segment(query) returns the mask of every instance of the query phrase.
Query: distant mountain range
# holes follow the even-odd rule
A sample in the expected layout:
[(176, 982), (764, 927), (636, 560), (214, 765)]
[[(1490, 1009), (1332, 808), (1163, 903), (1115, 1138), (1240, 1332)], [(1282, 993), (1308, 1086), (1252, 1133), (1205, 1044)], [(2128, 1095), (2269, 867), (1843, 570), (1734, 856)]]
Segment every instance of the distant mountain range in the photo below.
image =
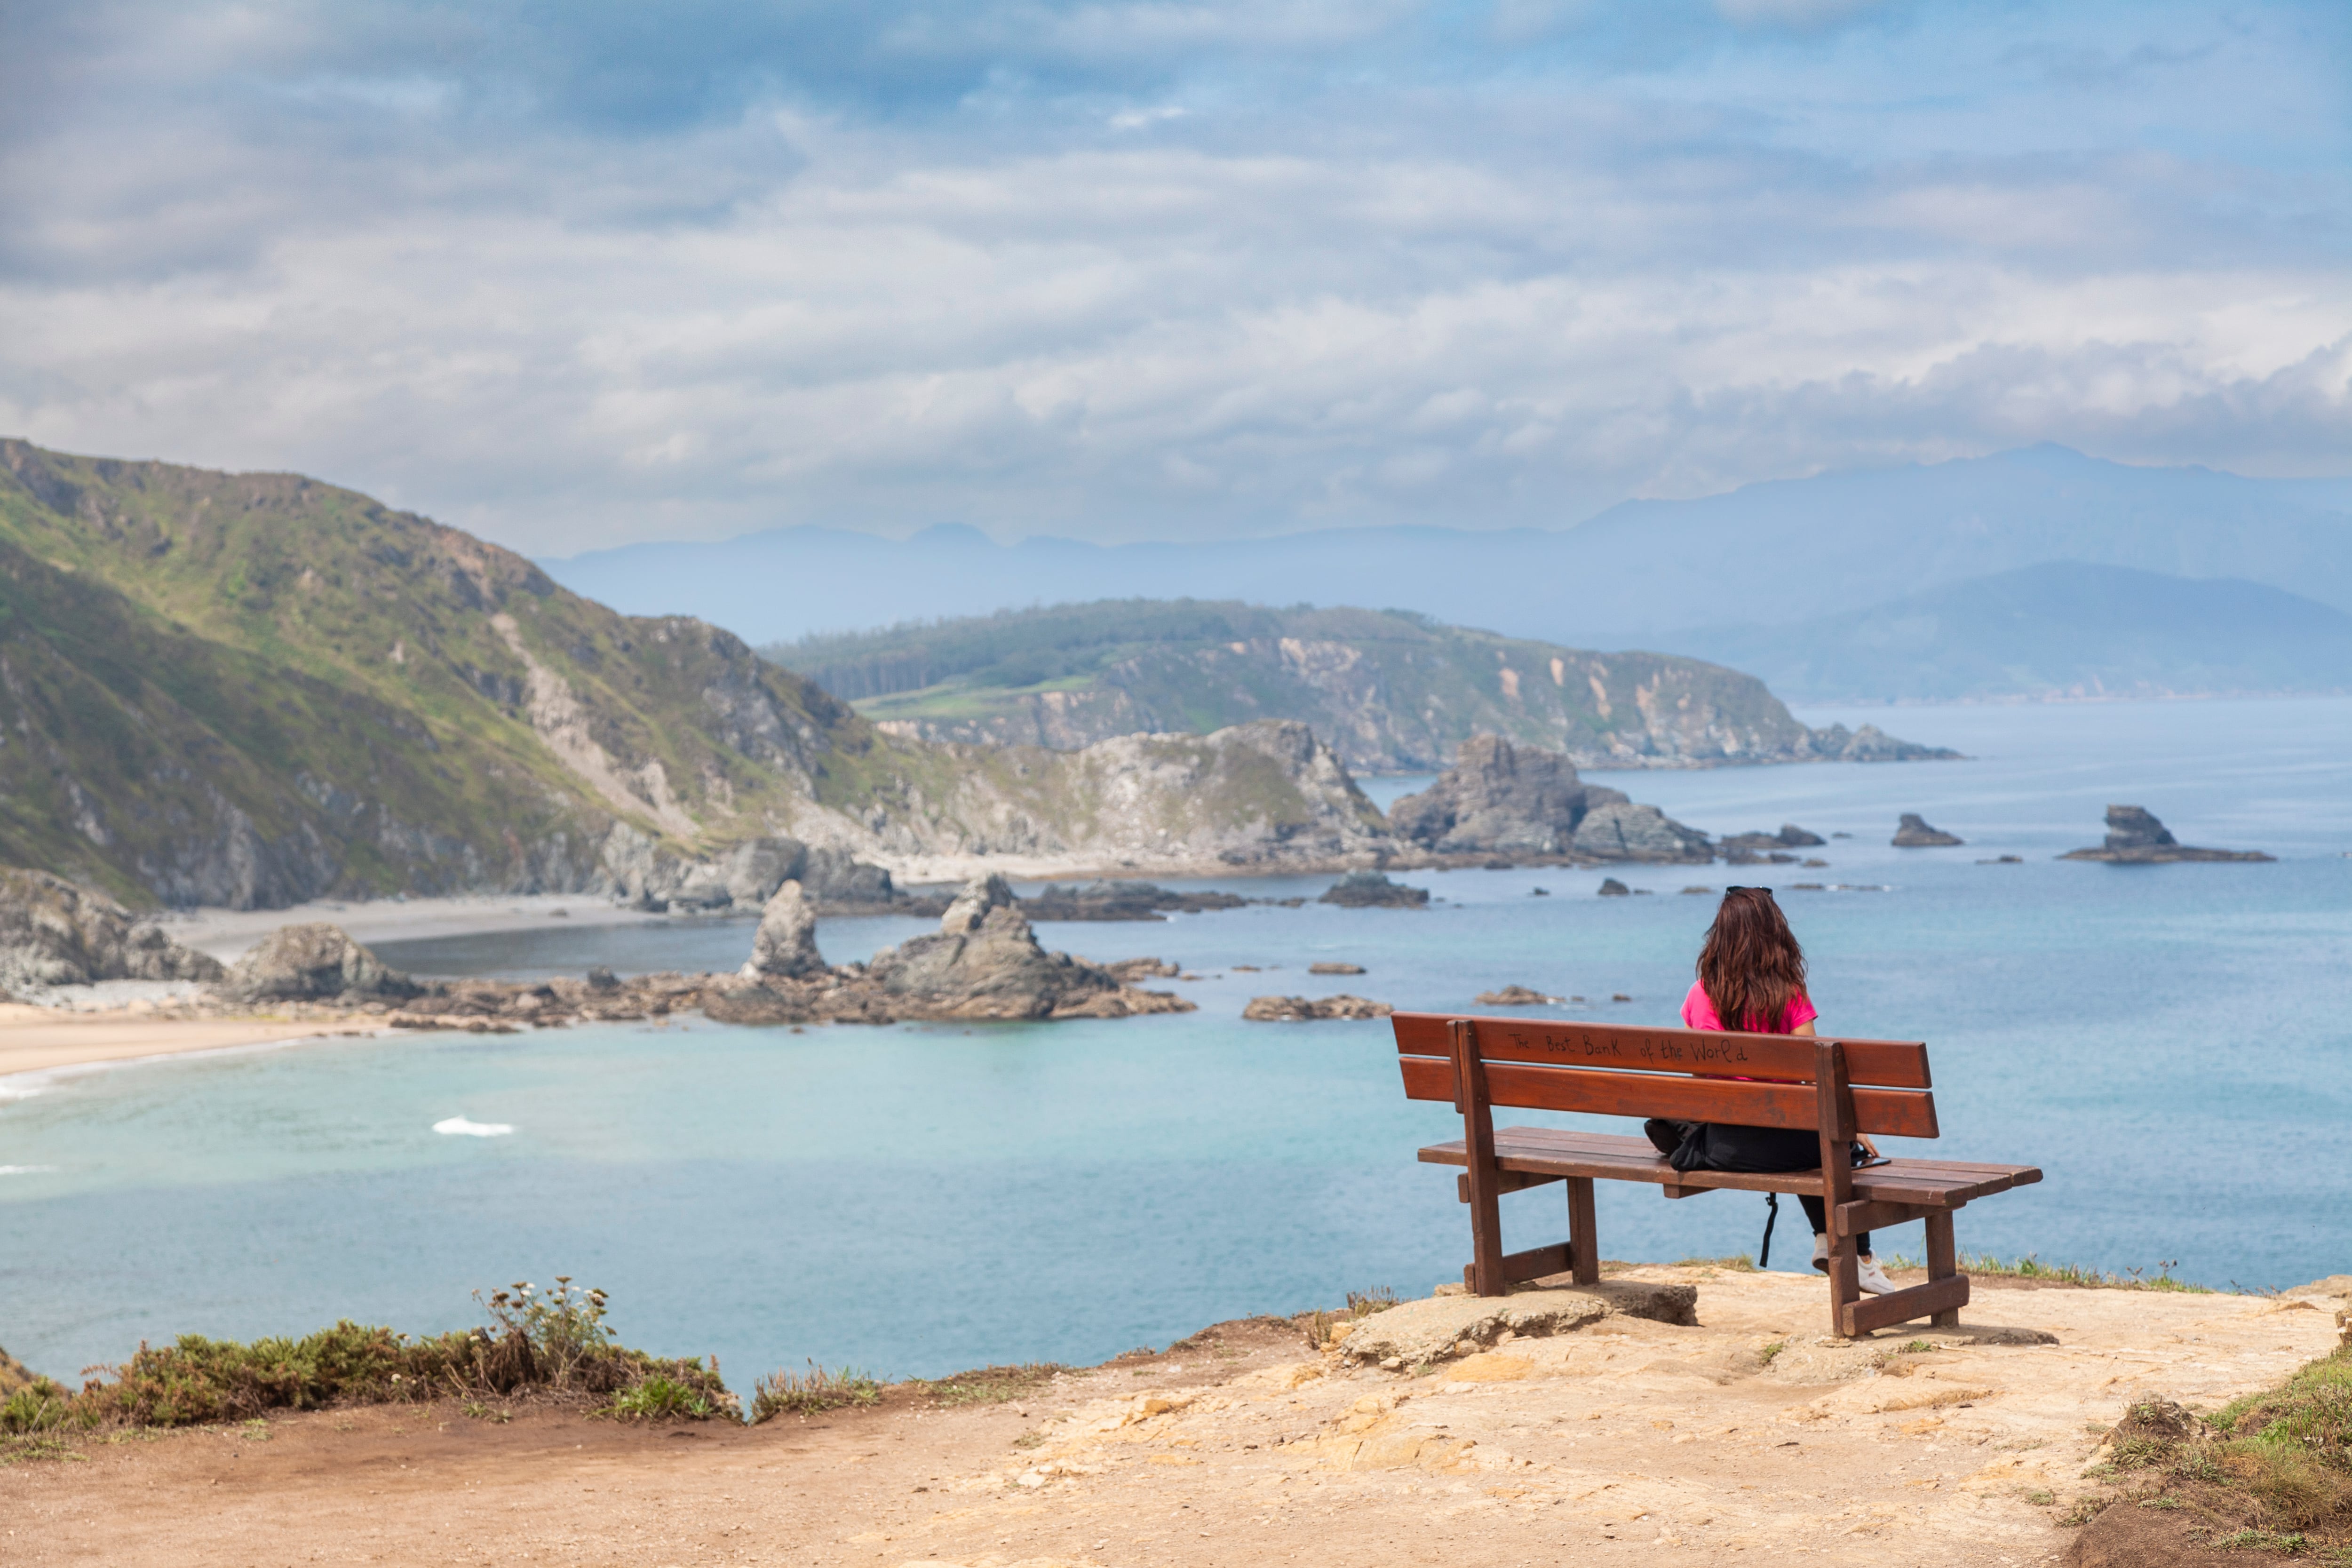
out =
[(1412, 614), (1349, 608), (1275, 610), (1232, 602), (1126, 600), (997, 614), (771, 646), (762, 652), (845, 700), (884, 730), (911, 738), (1076, 749), (1136, 731), (1205, 732), (1267, 718), (1304, 721), (1353, 770), (1388, 773), (1446, 768), (1471, 736), (1487, 733), (1570, 756), (1580, 767), (1698, 766), (1847, 758), (1890, 760), (1940, 754), (1870, 733), (1810, 730), (1754, 677), (1699, 660), (1643, 653), (1603, 654), (1451, 626)]
[(640, 544), (542, 563), (565, 585), (635, 613), (690, 612), (763, 643), (929, 617), (1115, 598), (1239, 600), (1254, 604), (1399, 606), (1449, 623), (1575, 647), (1645, 647), (1708, 654), (1685, 639), (1690, 627), (1789, 626), (1841, 616), (2032, 565), (2068, 561), (2194, 579), (2229, 577), (2290, 592), (2352, 613), (2352, 486), (2341, 481), (2255, 479), (2200, 468), (2126, 467), (2047, 445), (1977, 458), (1762, 483), (1697, 500), (1627, 502), (1572, 529), (1484, 531), (1423, 527), (1325, 531), (1256, 540), (1102, 546), (1043, 537), (1001, 547), (971, 529), (940, 526), (901, 542), (819, 527), (780, 530), (721, 542)]
[(2294, 593), (2237, 578), (2191, 579), (2120, 567), (2062, 561), (1976, 578), (1841, 615), (1785, 626), (1695, 626), (1671, 638), (1674, 645), (1754, 673), (1791, 700), (1948, 700), (2352, 691), (2352, 616)]

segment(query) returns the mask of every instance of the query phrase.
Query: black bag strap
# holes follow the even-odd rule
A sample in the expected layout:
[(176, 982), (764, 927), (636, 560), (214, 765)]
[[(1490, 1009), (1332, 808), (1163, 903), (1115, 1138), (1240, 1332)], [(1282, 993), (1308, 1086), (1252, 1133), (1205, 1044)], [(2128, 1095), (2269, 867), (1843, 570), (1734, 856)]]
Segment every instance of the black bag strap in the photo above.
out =
[(1768, 1215), (1757, 1261), (1757, 1268), (1760, 1270), (1769, 1267), (1769, 1247), (1774, 1226), (1777, 1220), (1779, 1193), (1770, 1191), (1768, 1194)]

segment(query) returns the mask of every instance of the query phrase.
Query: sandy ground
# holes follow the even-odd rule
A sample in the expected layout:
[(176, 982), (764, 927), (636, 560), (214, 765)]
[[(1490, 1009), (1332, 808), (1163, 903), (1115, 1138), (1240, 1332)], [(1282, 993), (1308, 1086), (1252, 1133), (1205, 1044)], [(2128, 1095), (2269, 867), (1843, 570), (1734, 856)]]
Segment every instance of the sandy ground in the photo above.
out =
[(503, 1426), (444, 1405), (317, 1414), (85, 1447), (79, 1460), (21, 1462), (0, 1471), (0, 1560), (15, 1564), (446, 1563), (1013, 1565), (1450, 1564), (1696, 1562), (1983, 1568), (2055, 1562), (2073, 1533), (2058, 1523), (2106, 1428), (2134, 1399), (2158, 1394), (2206, 1408), (2278, 1378), (2334, 1343), (2333, 1300), (2011, 1288), (1983, 1280), (1961, 1331), (1906, 1329), (1853, 1344), (1826, 1339), (1819, 1278), (1651, 1268), (1623, 1279), (1697, 1282), (1697, 1328), (1611, 1315), (1559, 1336), (1511, 1340), (1417, 1374), (1349, 1369), (1276, 1319), (1219, 1326), (1160, 1354), (1060, 1376), (1011, 1405), (943, 1409), (900, 1392), (883, 1407), (742, 1426), (635, 1426), (528, 1409)]
[(95, 1014), (0, 1002), (0, 1084), (12, 1075), (187, 1053), (381, 1032), (379, 1027), (362, 1024), (334, 1025), (273, 1017), (188, 1019), (156, 1016), (135, 1005)]

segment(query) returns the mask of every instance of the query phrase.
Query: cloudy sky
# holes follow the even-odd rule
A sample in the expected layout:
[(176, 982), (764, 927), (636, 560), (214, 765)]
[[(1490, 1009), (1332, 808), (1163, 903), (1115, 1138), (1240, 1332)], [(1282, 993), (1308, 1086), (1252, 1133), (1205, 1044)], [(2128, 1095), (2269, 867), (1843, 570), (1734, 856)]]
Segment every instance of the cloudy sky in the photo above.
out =
[(47, 7), (0, 0), (0, 430), (73, 450), (317, 473), (541, 553), (813, 521), (898, 534), (935, 521), (1098, 539), (1198, 538), (1372, 522), (1566, 525), (1626, 496), (1692, 496), (1760, 479), (2061, 441), (2105, 457), (2286, 476), (2352, 472), (2352, 5), (1975, 0), (89, 0)]

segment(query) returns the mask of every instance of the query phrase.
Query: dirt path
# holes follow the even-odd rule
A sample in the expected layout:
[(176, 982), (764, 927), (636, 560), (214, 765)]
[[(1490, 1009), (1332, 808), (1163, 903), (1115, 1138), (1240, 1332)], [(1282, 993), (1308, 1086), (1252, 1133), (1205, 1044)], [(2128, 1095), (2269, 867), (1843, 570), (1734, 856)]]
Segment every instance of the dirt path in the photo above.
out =
[(627, 1426), (542, 1410), (498, 1425), (444, 1405), (333, 1412), (85, 1447), (79, 1460), (25, 1462), (0, 1470), (0, 1561), (14, 1565), (406, 1563), (1105, 1565), (1285, 1563), (1490, 1565), (1677, 1560), (1955, 1568), (2053, 1562), (2071, 1535), (2056, 1523), (2107, 1425), (2150, 1393), (2207, 1407), (2278, 1378), (2334, 1343), (2333, 1300), (1983, 1288), (1959, 1332), (1903, 1331), (1854, 1345), (1823, 1339), (1821, 1282), (1793, 1275), (1641, 1268), (1625, 1279), (1696, 1283), (1699, 1327), (1606, 1313), (1567, 1333), (1502, 1340), (1413, 1376), (1307, 1352), (1297, 1329), (1267, 1321), (1220, 1326), (1159, 1355), (1060, 1376), (1009, 1404), (944, 1409), (898, 1394), (884, 1408), (740, 1426)]

